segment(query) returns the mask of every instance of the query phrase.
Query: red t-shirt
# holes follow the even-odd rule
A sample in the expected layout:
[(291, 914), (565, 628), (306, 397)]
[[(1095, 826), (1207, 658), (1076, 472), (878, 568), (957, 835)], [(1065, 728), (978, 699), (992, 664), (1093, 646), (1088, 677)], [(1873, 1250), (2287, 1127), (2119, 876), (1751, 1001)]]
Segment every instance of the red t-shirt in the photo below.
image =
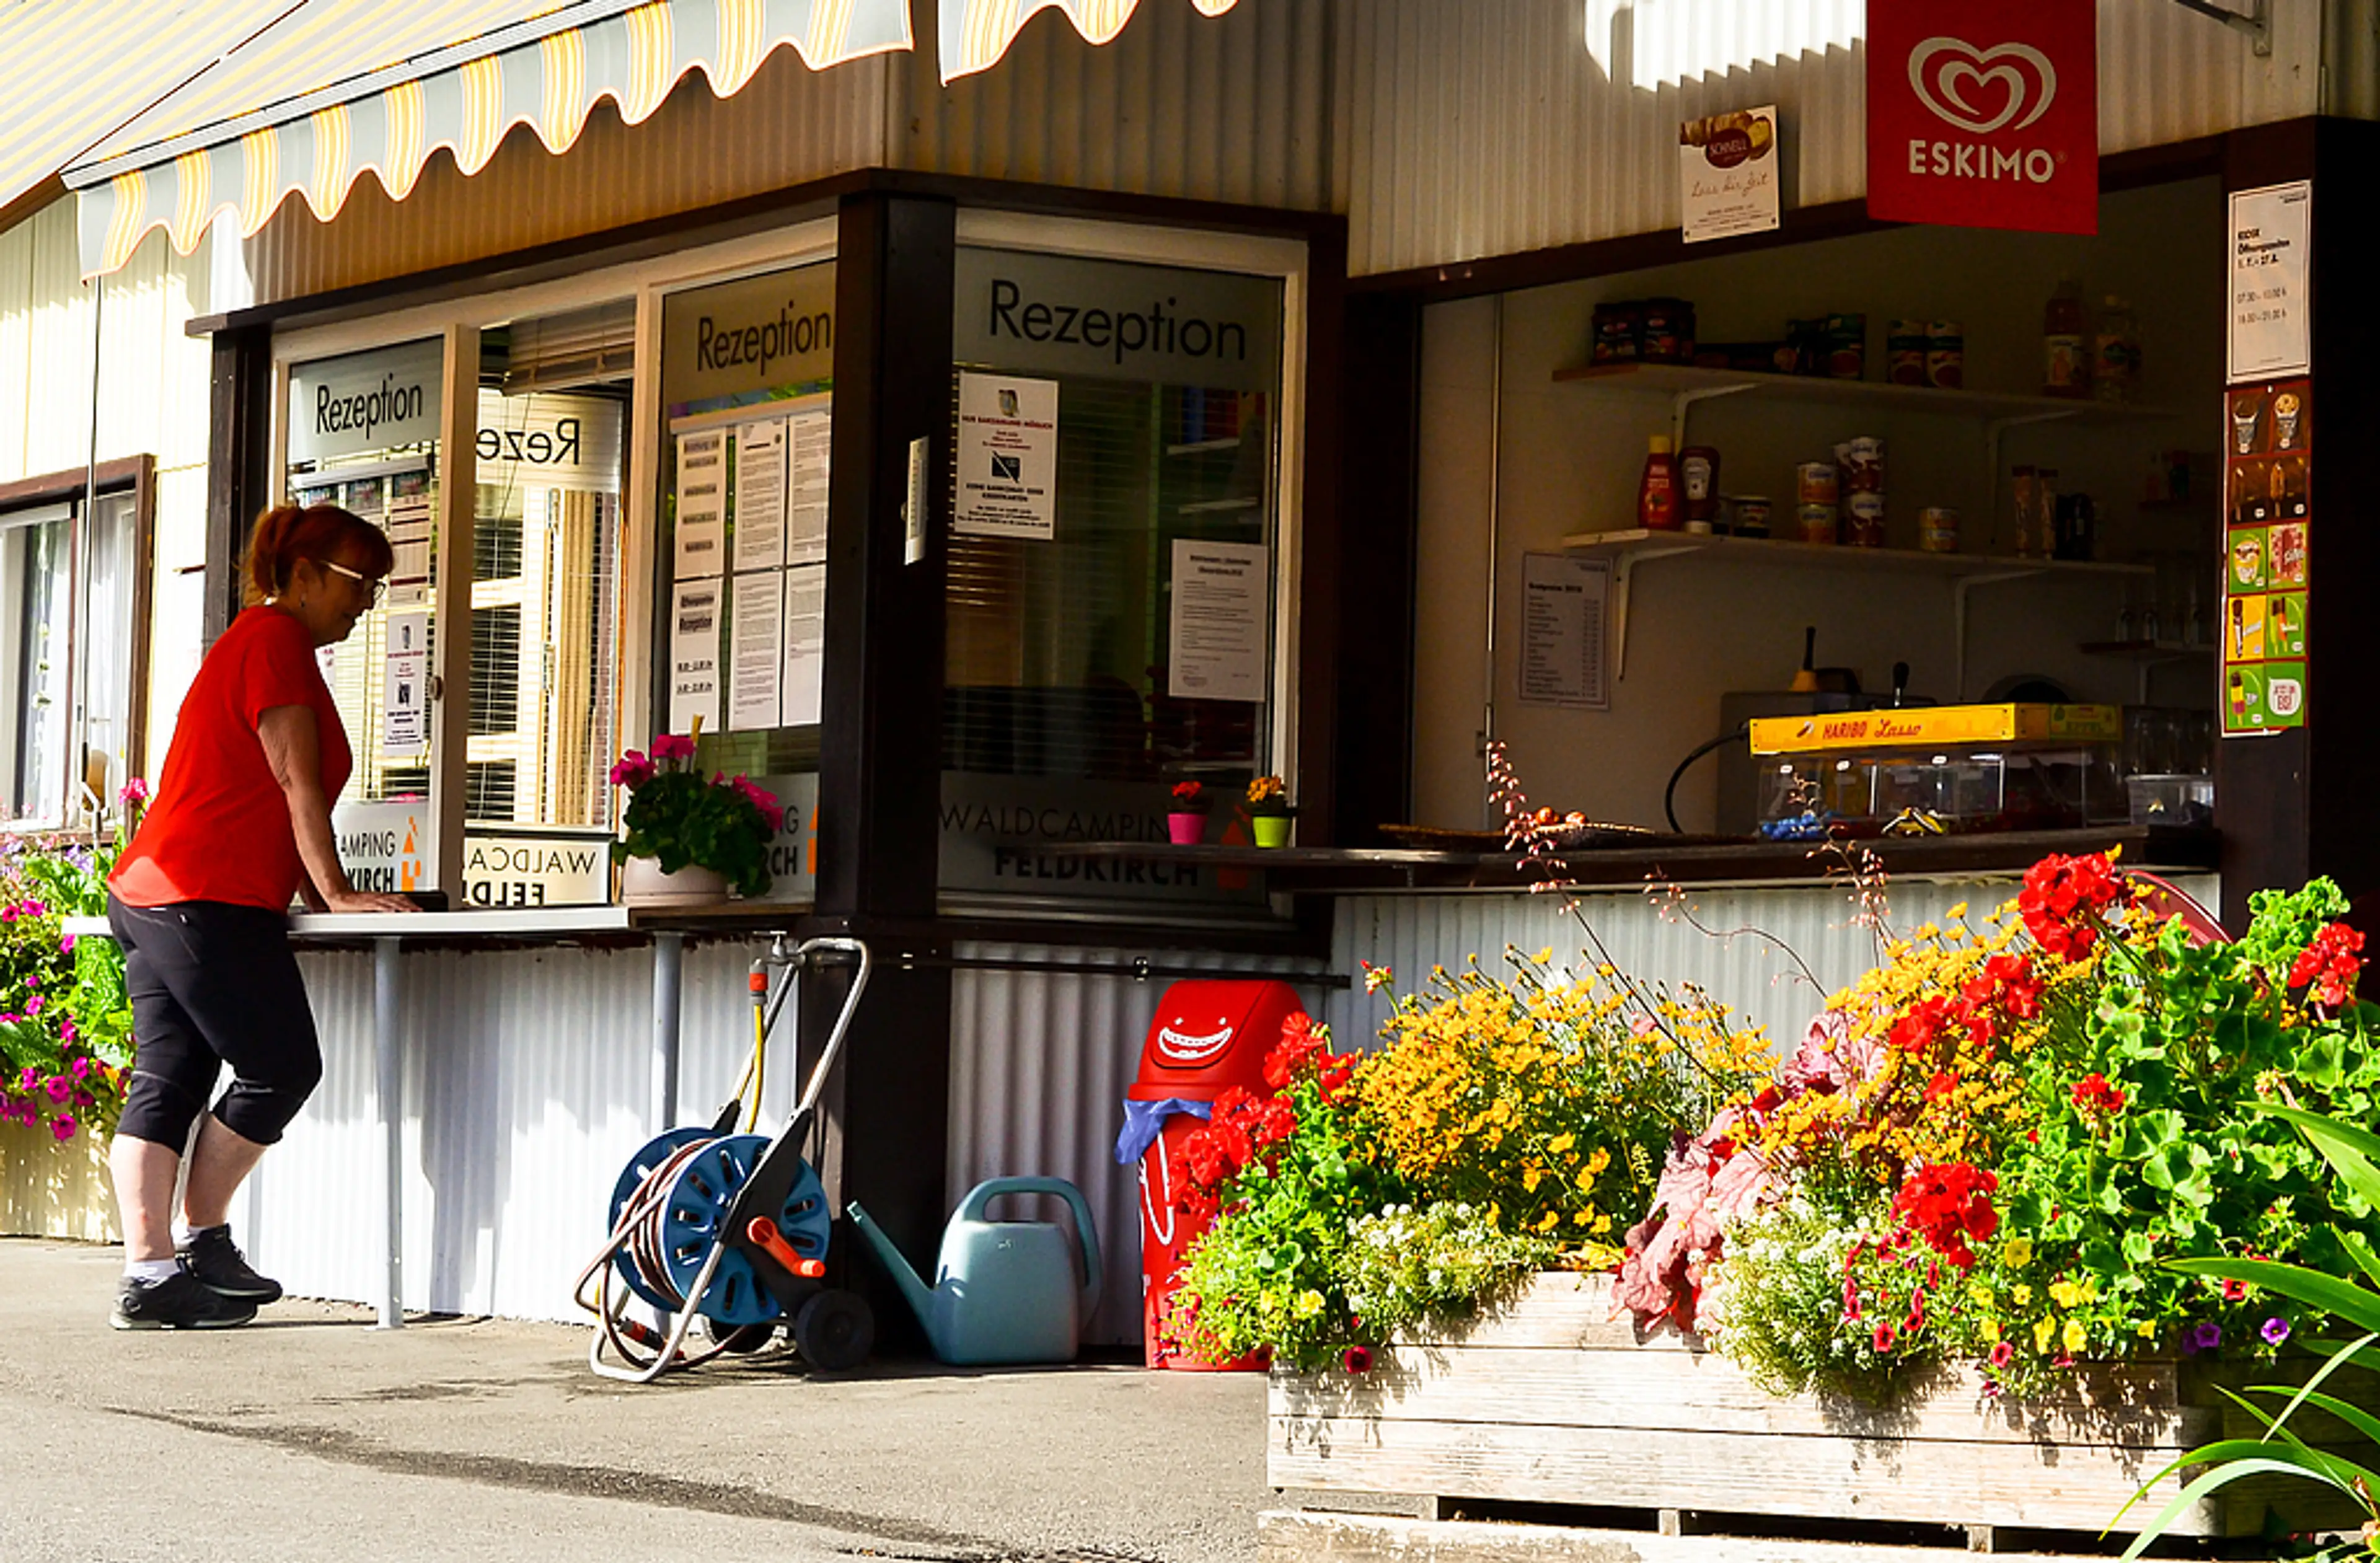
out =
[(210, 650), (183, 701), (160, 782), (149, 808), (109, 880), (115, 895), (129, 905), (152, 906), (204, 900), (284, 911), (300, 886), (302, 867), (285, 794), (273, 774), (257, 730), (262, 712), (273, 707), (305, 705), (315, 712), (320, 751), (319, 770), (325, 798), (337, 797), (353, 763), (346, 736), (306, 628), (288, 612), (265, 605), (243, 612)]

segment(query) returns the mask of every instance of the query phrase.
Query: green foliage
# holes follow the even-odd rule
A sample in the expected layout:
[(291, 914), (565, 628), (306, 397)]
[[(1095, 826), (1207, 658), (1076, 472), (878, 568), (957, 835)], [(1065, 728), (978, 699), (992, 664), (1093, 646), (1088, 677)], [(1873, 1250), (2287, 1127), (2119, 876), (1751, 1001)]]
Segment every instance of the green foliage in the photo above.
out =
[(1752, 1215), (1730, 1230), (1721, 1281), (1714, 1290), (1706, 1320), (1724, 1352), (1768, 1393), (1790, 1396), (1817, 1387), (1853, 1388), (1873, 1397), (1904, 1359), (1876, 1349), (1873, 1325), (1843, 1316), (1845, 1272), (1857, 1248), (1880, 1237), (1871, 1217), (1839, 1200), (1797, 1194)]
[[(2333, 1557), (2378, 1557), (2380, 1472), (2336, 1452), (2311, 1447), (2288, 1426), (2304, 1405), (2330, 1413), (2369, 1440), (2380, 1442), (2380, 1415), (2323, 1388), (2343, 1366), (2380, 1367), (2380, 1291), (2322, 1269), (2266, 1261), (2193, 1259), (2175, 1262), (2170, 1267), (2198, 1280), (2210, 1278), (2253, 1285), (2352, 1325), (2365, 1332), (2350, 1343), (2316, 1345), (2330, 1360), (2301, 1387), (2261, 1386), (2250, 1391), (2283, 1401), (2274, 1412), (2234, 1396), (2265, 1428), (2260, 1439), (2226, 1439), (2189, 1451), (2150, 1478), (2115, 1519), (2119, 1521), (2162, 1481), (2189, 1467), (2204, 1467), (2150, 1521), (2123, 1556), (2136, 1558), (2195, 1502), (2236, 1482), (2257, 1476), (2281, 1476), (2329, 1487), (2359, 1507), (2367, 1517), (2358, 1539), (2334, 1550)], [(2336, 1181), (2330, 1190), (2336, 1210), (2355, 1216), (2362, 1226), (2331, 1230), (2339, 1252), (2351, 1257), (2367, 1283), (2380, 1280), (2380, 1263), (2371, 1247), (2373, 1159), (2380, 1155), (2380, 1138), (2342, 1120), (2286, 1106), (2260, 1106), (2253, 1116), (2295, 1130), (2302, 1145), (2325, 1163)]]

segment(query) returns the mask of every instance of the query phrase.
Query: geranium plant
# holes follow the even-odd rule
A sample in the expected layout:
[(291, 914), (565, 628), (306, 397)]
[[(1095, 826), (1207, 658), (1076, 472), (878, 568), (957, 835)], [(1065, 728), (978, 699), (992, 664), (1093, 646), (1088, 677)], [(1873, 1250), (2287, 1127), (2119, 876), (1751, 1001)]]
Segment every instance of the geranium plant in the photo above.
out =
[(148, 793), (137, 778), (119, 795), (119, 828), (113, 837), (12, 838), (0, 851), (0, 1121), (43, 1129), (58, 1142), (111, 1129), (121, 1108), (134, 1048), (122, 952), (112, 939), (77, 939), (62, 932), (62, 918), (104, 915), (106, 878)]
[(664, 872), (676, 872), (691, 865), (722, 874), (737, 892), (749, 898), (765, 893), (771, 883), (768, 845), (783, 826), (783, 809), (775, 796), (743, 775), (702, 777), (694, 768), (695, 740), (691, 735), (663, 734), (654, 738), (650, 756), (631, 748), (611, 770), (611, 782), (631, 794), (624, 818), (626, 836), (611, 848), (616, 863), (632, 857), (655, 859)]
[(1203, 783), (1196, 779), (1184, 781), (1172, 785), (1168, 811), (1178, 814), (1206, 814), (1211, 806), (1211, 800)]

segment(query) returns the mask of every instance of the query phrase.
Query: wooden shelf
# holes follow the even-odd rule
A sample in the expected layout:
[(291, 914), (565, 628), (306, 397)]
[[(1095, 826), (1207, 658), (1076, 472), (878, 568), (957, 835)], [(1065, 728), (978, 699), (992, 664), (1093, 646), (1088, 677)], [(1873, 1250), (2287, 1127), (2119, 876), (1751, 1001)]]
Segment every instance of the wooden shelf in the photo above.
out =
[(2084, 643), (2077, 648), (2086, 655), (2155, 660), (2177, 660), (2199, 657), (2213, 658), (2216, 648), (2212, 645), (2194, 645), (2175, 641), (2104, 641)]
[(1555, 382), (1699, 400), (1735, 395), (1755, 395), (1821, 404), (1850, 404), (2007, 424), (2070, 421), (2103, 424), (2161, 420), (2179, 416), (2169, 409), (2068, 398), (1900, 385), (1888, 382), (1702, 369), (1685, 365), (1633, 363), (1578, 366), (1554, 370)]
[(1641, 561), (1662, 556), (1705, 553), (1725, 560), (1852, 570), (1900, 570), (1951, 576), (2013, 576), (2052, 574), (2153, 575), (2153, 566), (2114, 562), (2054, 560), (1807, 543), (1783, 539), (1633, 529), (1569, 535), (1561, 540), (1566, 551), (1589, 556)]

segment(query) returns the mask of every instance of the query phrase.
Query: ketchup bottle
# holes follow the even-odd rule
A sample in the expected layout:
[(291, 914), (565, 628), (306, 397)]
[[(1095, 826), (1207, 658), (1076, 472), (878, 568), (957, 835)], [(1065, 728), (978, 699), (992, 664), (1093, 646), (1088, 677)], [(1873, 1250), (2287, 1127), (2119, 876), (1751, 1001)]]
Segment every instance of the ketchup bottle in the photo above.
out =
[(1657, 435), (1650, 438), (1649, 452), (1641, 479), (1637, 504), (1638, 525), (1645, 530), (1671, 530), (1679, 528), (1681, 522), (1677, 464), (1670, 436)]

